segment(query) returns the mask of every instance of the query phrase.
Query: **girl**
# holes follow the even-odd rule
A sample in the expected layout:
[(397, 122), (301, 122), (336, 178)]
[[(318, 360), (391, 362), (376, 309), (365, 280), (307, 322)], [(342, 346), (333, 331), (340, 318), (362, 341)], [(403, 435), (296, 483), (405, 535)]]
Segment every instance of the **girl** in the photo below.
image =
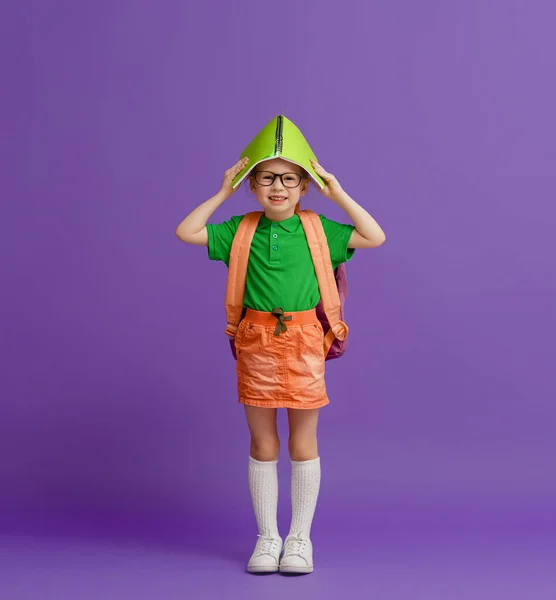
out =
[[(307, 193), (310, 181), (307, 170), (281, 157), (258, 163), (246, 181), (264, 211), (252, 241), (244, 297), (245, 315), (236, 333), (238, 389), (239, 401), (244, 407), (251, 438), (248, 471), (249, 488), (258, 528), (258, 540), (247, 566), (247, 572), (257, 573), (270, 572), (309, 573), (313, 571), (312, 547), (310, 533), (320, 485), (320, 460), (317, 443), (317, 423), (320, 408), (329, 403), (324, 380), (323, 330), (316, 316), (315, 307), (320, 299), (317, 280), (303, 229), (296, 211), (300, 198)], [(376, 248), (385, 242), (385, 234), (376, 221), (343, 190), (335, 176), (325, 171), (319, 163), (311, 159), (312, 166), (325, 183), (321, 193), (342, 208), (354, 224), (344, 225), (320, 216), (327, 239), (333, 268), (351, 259), (356, 248)], [(176, 236), (186, 243), (208, 246), (209, 259), (228, 263), (233, 237), (243, 216), (238, 216), (219, 224), (206, 224), (214, 211), (235, 192), (232, 183), (237, 174), (247, 166), (249, 158), (245, 157), (226, 171), (220, 191), (191, 212), (177, 227)], [(289, 434), (288, 446), (291, 464), (292, 521), (284, 544), (277, 528), (277, 504), (278, 496), (277, 463), (280, 445), (276, 427), (277, 407), (288, 410)], [(283, 332), (278, 334), (277, 319)]]

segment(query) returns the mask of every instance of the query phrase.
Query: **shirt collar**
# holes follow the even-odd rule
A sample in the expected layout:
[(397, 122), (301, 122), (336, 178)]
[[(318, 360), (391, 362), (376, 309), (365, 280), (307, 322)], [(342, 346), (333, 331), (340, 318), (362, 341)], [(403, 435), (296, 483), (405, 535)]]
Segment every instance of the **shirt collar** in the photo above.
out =
[[(280, 221), (276, 221), (277, 225), (290, 233), (296, 231), (300, 224), (300, 219), (298, 215), (294, 214), (293, 216), (285, 220)], [(263, 229), (269, 227), (272, 223), (276, 222), (269, 219), (263, 214), (260, 219), (257, 229)]]

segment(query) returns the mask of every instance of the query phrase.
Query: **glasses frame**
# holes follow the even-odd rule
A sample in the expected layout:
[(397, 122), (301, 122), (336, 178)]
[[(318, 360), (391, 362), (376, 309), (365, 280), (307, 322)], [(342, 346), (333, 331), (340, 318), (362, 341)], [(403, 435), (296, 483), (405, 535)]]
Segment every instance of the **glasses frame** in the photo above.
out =
[[(271, 172), (266, 170), (256, 170), (252, 172), (252, 173), (257, 184), (258, 184), (264, 187), (269, 187), (273, 185), (275, 181), (276, 177), (279, 177), (281, 182), (284, 187), (290, 189), (294, 189), (300, 186), (303, 181), (308, 176), (293, 172), (284, 173), (280, 174)], [(273, 177), (272, 182), (268, 184), (260, 183), (256, 178), (257, 173), (270, 173)], [(283, 178), (286, 175), (295, 175), (300, 177), (299, 183), (294, 186), (290, 186), (285, 184)]]

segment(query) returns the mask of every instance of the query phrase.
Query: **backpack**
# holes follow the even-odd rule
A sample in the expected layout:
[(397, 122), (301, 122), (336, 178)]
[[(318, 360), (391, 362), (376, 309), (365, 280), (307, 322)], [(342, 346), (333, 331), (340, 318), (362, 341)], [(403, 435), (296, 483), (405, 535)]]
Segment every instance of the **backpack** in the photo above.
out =
[[(347, 348), (348, 327), (344, 322), (344, 305), (347, 294), (347, 277), (345, 265), (341, 264), (333, 271), (326, 235), (319, 217), (313, 210), (295, 210), (299, 216), (306, 235), (317, 277), (321, 299), (316, 308), (316, 312), (325, 334), (323, 351), (326, 361), (341, 357)], [(225, 303), (227, 318), (227, 325), (225, 333), (229, 336), (232, 355), (237, 359), (235, 344), (235, 335), (238, 326), (244, 315), (243, 301), (250, 248), (255, 231), (263, 211), (248, 212), (242, 220), (234, 237), (230, 253)]]

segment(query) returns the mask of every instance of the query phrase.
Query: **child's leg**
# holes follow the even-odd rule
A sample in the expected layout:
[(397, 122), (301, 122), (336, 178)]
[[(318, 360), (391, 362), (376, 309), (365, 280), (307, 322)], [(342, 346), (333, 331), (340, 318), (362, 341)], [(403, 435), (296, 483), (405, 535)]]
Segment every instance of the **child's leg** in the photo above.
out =
[(288, 409), (289, 429), (289, 450), (292, 467), (292, 478), (291, 483), (292, 491), (292, 519), (289, 534), (309, 536), (316, 505), (320, 484), (320, 459), (318, 455), (317, 432), (319, 409), (304, 410), (300, 409)]
[(251, 437), (250, 450), (250, 455), (254, 458), (260, 461), (273, 461), (278, 459), (280, 445), (280, 441), (278, 436), (276, 420), (277, 420), (277, 409), (244, 405), (247, 419), (247, 422)]
[(249, 464), (249, 487), (260, 536), (278, 537), (277, 516), (278, 488), (277, 465), (280, 444), (276, 425), (277, 409), (264, 408), (245, 405), (247, 421), (251, 436)]
[(318, 457), (317, 430), (319, 411), (321, 409), (288, 409), (289, 433), (289, 440), (288, 445), (291, 460), (298, 461), (312, 460)]
[(317, 428), (319, 409), (304, 410), (300, 409), (288, 409), (288, 415), (290, 431), (289, 440), (289, 449), (292, 468), (291, 488), (292, 508), (292, 518), (289, 532), (284, 544), (284, 554), (280, 563), (280, 570), (284, 572), (299, 573), (309, 573), (313, 571), (312, 545), (310, 538), (310, 532), (318, 495), (321, 475), (316, 432)]
[(254, 551), (249, 561), (247, 569), (251, 572), (272, 572), (278, 570), (279, 553), (282, 547), (282, 541), (279, 535), (277, 521), (278, 486), (277, 465), (279, 450), (279, 440), (276, 425), (277, 409), (257, 407), (245, 405), (247, 420), (251, 436), (249, 463), (249, 488), (258, 528), (258, 540)]

